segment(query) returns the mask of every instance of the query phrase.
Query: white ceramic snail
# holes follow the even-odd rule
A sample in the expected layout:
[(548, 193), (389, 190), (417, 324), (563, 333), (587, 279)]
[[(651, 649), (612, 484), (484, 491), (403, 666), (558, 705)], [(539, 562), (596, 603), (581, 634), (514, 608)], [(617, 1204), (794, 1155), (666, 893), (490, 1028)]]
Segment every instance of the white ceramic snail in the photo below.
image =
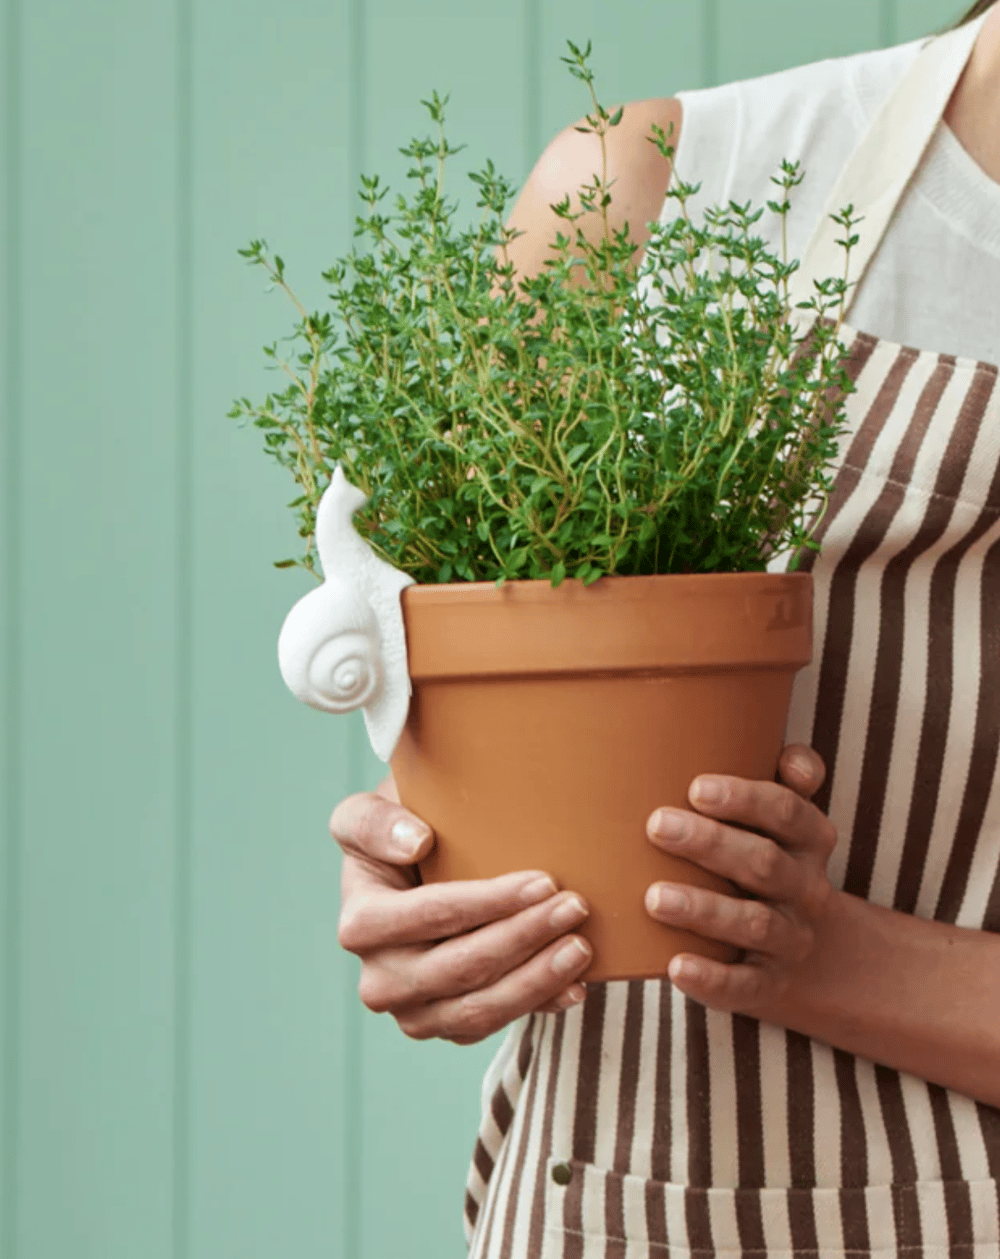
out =
[(362, 707), (372, 748), (380, 759), (388, 764), (406, 721), (411, 687), (408, 671), (405, 632), (399, 595), (414, 579), (379, 558), (353, 527), (352, 515), (368, 501), (365, 493), (348, 482), (339, 463), (317, 509), (316, 544), (325, 581), (295, 604), (284, 621), (278, 642), (279, 667), (286, 683), (298, 700), (323, 711), (340, 714)]

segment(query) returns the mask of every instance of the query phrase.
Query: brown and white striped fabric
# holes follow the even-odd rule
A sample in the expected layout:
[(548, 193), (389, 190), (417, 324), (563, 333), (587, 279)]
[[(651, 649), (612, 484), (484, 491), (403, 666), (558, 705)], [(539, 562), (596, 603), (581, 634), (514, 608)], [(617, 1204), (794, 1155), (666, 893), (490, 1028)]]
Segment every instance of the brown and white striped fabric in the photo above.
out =
[[(1000, 1110), (754, 1019), (707, 1010), (662, 980), (594, 985), (583, 1005), (560, 1015), (531, 1016), (480, 1134), (465, 1204), (474, 1259), (638, 1259), (650, 1255), (906, 1255), (926, 1259), (1000, 1256)], [(828, 868), (834, 885), (887, 907), (970, 928), (1000, 931), (1000, 396), (996, 367), (900, 347), (853, 332), (847, 368), (858, 387), (849, 407), (855, 416), (822, 530), (823, 552), (812, 568), (816, 593), (815, 664), (798, 675), (787, 738), (815, 746), (831, 771), (817, 802), (834, 819), (842, 838)]]
[[(584, 1004), (562, 1014), (527, 1018), (481, 1127), (465, 1197), (471, 1259), (726, 1259), (863, 1259), (997, 1259), (1000, 1254), (1000, 1109), (753, 1018), (708, 1010), (661, 979), (592, 985)], [(1000, 932), (1000, 391), (996, 366), (904, 347), (847, 329), (848, 371), (854, 383), (830, 506), (818, 534), (823, 550), (811, 565), (815, 592), (815, 660), (796, 679), (786, 739), (816, 747), (829, 775), (815, 802), (834, 820), (841, 838), (828, 868), (833, 885), (885, 907), (968, 928)]]

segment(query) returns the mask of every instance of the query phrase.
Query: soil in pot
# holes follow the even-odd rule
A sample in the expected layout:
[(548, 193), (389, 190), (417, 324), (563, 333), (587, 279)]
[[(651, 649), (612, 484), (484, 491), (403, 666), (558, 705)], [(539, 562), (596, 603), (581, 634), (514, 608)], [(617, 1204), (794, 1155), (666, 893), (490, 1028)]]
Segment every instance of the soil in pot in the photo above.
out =
[(420, 869), (425, 881), (484, 878), (523, 869), (547, 870), (562, 888), (582, 893), (592, 910), (581, 931), (595, 950), (585, 981), (663, 976), (673, 955), (683, 950), (732, 961), (735, 949), (654, 922), (643, 907), (646, 888), (658, 880), (689, 883), (739, 895), (732, 883), (653, 846), (645, 835), (648, 816), (661, 805), (689, 808), (687, 788), (699, 773), (714, 772), (770, 781), (775, 775), (795, 673), (811, 658), (812, 580), (809, 574), (752, 573), (603, 578), (589, 587), (568, 580), (555, 590), (545, 581), (407, 587), (401, 596), (413, 693), (406, 725), (391, 763), (402, 803), (434, 827), (438, 843)]

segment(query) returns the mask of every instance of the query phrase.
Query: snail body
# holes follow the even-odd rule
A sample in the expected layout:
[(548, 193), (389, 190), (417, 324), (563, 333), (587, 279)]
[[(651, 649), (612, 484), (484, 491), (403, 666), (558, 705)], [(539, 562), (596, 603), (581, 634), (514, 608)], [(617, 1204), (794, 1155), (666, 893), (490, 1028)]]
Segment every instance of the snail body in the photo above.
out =
[(367, 496), (348, 482), (339, 463), (317, 509), (316, 542), (325, 581), (295, 604), (284, 621), (278, 640), (279, 667), (286, 684), (298, 700), (327, 713), (346, 713), (362, 707), (373, 751), (388, 764), (408, 715), (411, 687), (407, 664), (405, 632), (399, 596), (414, 579), (380, 559), (353, 527), (352, 514), (367, 502)]

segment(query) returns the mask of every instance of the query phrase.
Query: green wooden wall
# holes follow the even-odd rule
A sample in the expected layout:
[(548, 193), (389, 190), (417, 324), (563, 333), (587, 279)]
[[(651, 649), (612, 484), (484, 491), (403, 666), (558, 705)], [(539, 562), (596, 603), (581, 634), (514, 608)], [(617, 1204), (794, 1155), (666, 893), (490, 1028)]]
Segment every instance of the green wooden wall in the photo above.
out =
[(3, 633), (0, 1165), (0, 1254), (6, 1259), (459, 1259), (464, 1173), (478, 1112), (479, 1079), (496, 1042), (469, 1049), (411, 1042), (356, 1001), (357, 964), (336, 946), (339, 856), (324, 828), (335, 801), (381, 777), (359, 718), (327, 718), (298, 705), (284, 689), (274, 660), (277, 629), (308, 581), (269, 566), (295, 548), (285, 475), (262, 458), (256, 433), (225, 418), (233, 396), (267, 390), (260, 347), (291, 330), (290, 310), (235, 253), (257, 235), (284, 254), (290, 280), (312, 307), (325, 296), (318, 272), (349, 247), (358, 170), (400, 179), (398, 147), (424, 126), (419, 97), (449, 90), (452, 141), (468, 143), (466, 169), (489, 157), (520, 181), (547, 139), (587, 106), (559, 59), (566, 39), (591, 40), (605, 101), (656, 95), (914, 37), (957, 15), (958, 0), (507, 0), (303, 0), (292, 6), (241, 0), (5, 0), (2, 256), (0, 583)]

